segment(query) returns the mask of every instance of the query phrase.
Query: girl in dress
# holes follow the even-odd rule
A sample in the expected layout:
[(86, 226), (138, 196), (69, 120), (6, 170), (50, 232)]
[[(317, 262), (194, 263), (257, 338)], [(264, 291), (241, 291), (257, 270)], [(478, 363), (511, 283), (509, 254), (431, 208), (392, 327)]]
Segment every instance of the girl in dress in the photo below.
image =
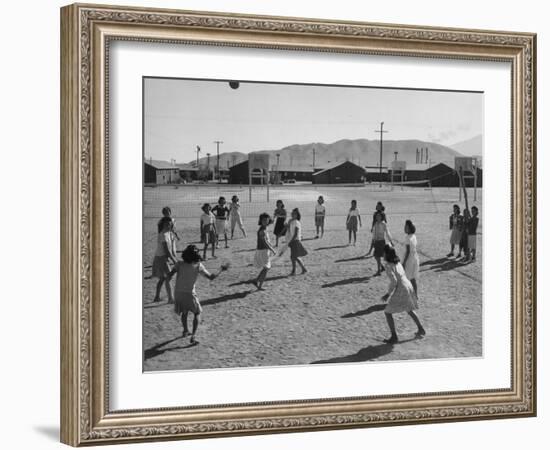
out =
[[(183, 328), (183, 337), (189, 336), (189, 332), (187, 320), (189, 311), (194, 314), (192, 332), (190, 340), (191, 344), (197, 344), (196, 335), (200, 320), (200, 316), (202, 309), (200, 302), (196, 294), (195, 285), (200, 273), (210, 280), (214, 280), (219, 274), (212, 274), (208, 272), (201, 262), (199, 250), (195, 245), (190, 245), (181, 253), (182, 261), (178, 261), (171, 272), (170, 276), (177, 274), (175, 289), (175, 310), (176, 314), (181, 315), (181, 321)], [(220, 272), (227, 269), (228, 266), (222, 266)]]
[(449, 228), (451, 232), (450, 240), (451, 250), (447, 257), (451, 257), (454, 256), (454, 252), (455, 246), (459, 245), (460, 243), (462, 227), (463, 218), (460, 213), (460, 208), (456, 203), (453, 207), (453, 214), (449, 218)]
[(393, 317), (395, 313), (407, 312), (417, 326), (416, 337), (421, 337), (427, 334), (414, 310), (418, 309), (417, 298), (412, 285), (408, 279), (393, 246), (386, 245), (384, 249), (386, 265), (386, 271), (390, 281), (388, 291), (381, 299), (388, 302), (384, 311), (391, 334), (389, 339), (384, 340), (384, 343), (393, 344), (398, 342), (398, 338)]
[(416, 296), (418, 296), (417, 281), (419, 274), (419, 257), (417, 251), (417, 239), (415, 235), (416, 228), (411, 220), (406, 220), (404, 230), (406, 235), (405, 242), (406, 247), (405, 254), (403, 258), (403, 264), (406, 275), (413, 287)]
[(302, 238), (301, 214), (300, 214), (299, 208), (292, 209), (291, 218), (288, 225), (289, 235), (288, 247), (290, 248), (291, 254), (292, 271), (290, 275), (292, 276), (296, 275), (296, 262), (302, 270), (302, 274), (306, 274), (307, 270), (301, 259), (304, 255), (305, 257), (308, 253), (301, 242)]
[(231, 204), (229, 208), (229, 213), (231, 228), (231, 238), (233, 240), (235, 227), (238, 225), (244, 237), (246, 238), (246, 232), (244, 228), (242, 218), (240, 212), (240, 205), (238, 196), (233, 195)]
[(374, 250), (374, 256), (376, 260), (377, 264), (377, 271), (375, 276), (379, 276), (381, 272), (385, 270), (383, 266), (381, 261), (384, 254), (384, 249), (386, 245), (386, 237), (393, 247), (392, 237), (386, 224), (383, 220), (384, 215), (380, 212), (376, 212), (374, 218), (375, 216), (375, 222), (373, 228), (372, 235), (372, 239)]
[(153, 302), (160, 302), (160, 292), (164, 283), (168, 298), (168, 303), (174, 303), (169, 276), (170, 272), (169, 259), (174, 265), (176, 262), (176, 258), (173, 252), (173, 239), (171, 229), (171, 219), (167, 217), (163, 217), (158, 224), (159, 230), (157, 238), (157, 247), (152, 266), (152, 276), (158, 278), (158, 282), (156, 288), (156, 293)]
[(204, 244), (203, 253), (203, 260), (206, 260), (206, 254), (208, 246), (211, 245), (212, 247), (212, 257), (215, 258), (215, 251), (217, 239), (216, 227), (215, 223), (216, 219), (214, 215), (211, 211), (211, 207), (209, 203), (205, 203), (201, 208), (203, 212), (200, 218), (201, 240)]
[(459, 252), (456, 258), (460, 258), (462, 251), (464, 256), (463, 261), (468, 261), (469, 257), (468, 238), (468, 224), (471, 217), (470, 212), (466, 207), (463, 211), (463, 219), (461, 229), (461, 235), (459, 247)]
[(357, 207), (357, 201), (352, 199), (351, 203), (351, 207), (348, 213), (346, 221), (346, 227), (348, 231), (349, 242), (348, 245), (351, 245), (352, 241), (352, 235), (353, 237), (353, 245), (356, 245), (358, 225), (362, 226), (361, 216)]
[(274, 231), (276, 241), (275, 243), (275, 247), (278, 247), (279, 241), (279, 237), (280, 239), (284, 235), (286, 231), (286, 227), (285, 222), (286, 222), (287, 214), (284, 204), (281, 200), (277, 200), (276, 204), (276, 208), (274, 212), (274, 218), (275, 222)]
[[(315, 219), (316, 235), (316, 239), (324, 236), (324, 227), (326, 211), (324, 204), (324, 197), (320, 195), (315, 206)], [(322, 234), (319, 236), (320, 232)]]
[(259, 290), (264, 290), (262, 286), (265, 280), (267, 273), (271, 266), (270, 254), (276, 255), (276, 253), (270, 242), (269, 234), (267, 229), (268, 225), (272, 223), (271, 217), (266, 213), (262, 213), (259, 217), (259, 223), (258, 221), (259, 228), (257, 232), (257, 247), (254, 259), (254, 265), (261, 270), (257, 278), (253, 283)]
[(479, 211), (476, 206), (471, 206), (471, 212), (472, 216), (468, 222), (467, 226), (468, 230), (468, 248), (470, 252), (468, 256), (471, 261), (475, 261), (476, 257), (477, 237), (477, 230), (479, 222), (479, 216), (478, 218)]

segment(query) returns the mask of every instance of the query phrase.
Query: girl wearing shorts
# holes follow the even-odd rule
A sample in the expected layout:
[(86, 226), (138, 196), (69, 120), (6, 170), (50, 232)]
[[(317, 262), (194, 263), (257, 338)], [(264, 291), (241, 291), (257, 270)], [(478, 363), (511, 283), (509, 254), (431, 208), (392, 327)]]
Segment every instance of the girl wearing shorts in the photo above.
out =
[(242, 233), (246, 239), (246, 231), (245, 231), (240, 211), (240, 205), (238, 196), (234, 195), (232, 198), (232, 202), (229, 208), (229, 214), (231, 230), (231, 238), (233, 240), (235, 227), (238, 226)]
[(215, 250), (217, 239), (216, 232), (215, 217), (211, 210), (210, 204), (206, 203), (201, 208), (203, 212), (200, 218), (201, 240), (204, 244), (203, 253), (203, 259), (206, 260), (206, 254), (208, 246), (211, 245), (212, 247), (212, 257), (215, 258)]
[(319, 196), (319, 197), (315, 206), (315, 219), (316, 235), (316, 239), (324, 236), (324, 229), (326, 210), (324, 204), (324, 200), (323, 196)]

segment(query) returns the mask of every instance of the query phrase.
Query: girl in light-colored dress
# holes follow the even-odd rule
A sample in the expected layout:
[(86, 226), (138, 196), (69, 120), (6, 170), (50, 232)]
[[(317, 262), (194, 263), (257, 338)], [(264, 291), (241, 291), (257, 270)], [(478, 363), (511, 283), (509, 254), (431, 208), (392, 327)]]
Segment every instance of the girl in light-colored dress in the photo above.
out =
[(357, 207), (357, 201), (352, 199), (351, 203), (351, 207), (348, 213), (346, 221), (346, 227), (348, 231), (349, 242), (348, 245), (352, 245), (352, 235), (353, 237), (353, 244), (356, 245), (358, 226), (362, 226), (361, 217), (359, 211)]
[(169, 276), (170, 270), (169, 260), (174, 264), (176, 263), (176, 257), (173, 251), (173, 237), (171, 229), (172, 221), (170, 217), (163, 217), (158, 224), (157, 248), (155, 254), (152, 265), (152, 276), (158, 278), (158, 282), (156, 288), (156, 292), (153, 302), (160, 302), (160, 292), (164, 283), (168, 298), (168, 303), (173, 303), (173, 299)]
[[(450, 240), (451, 250), (447, 256), (448, 257), (454, 256), (454, 252), (455, 246), (459, 246), (461, 238), (463, 223), (463, 217), (460, 213), (460, 208), (456, 203), (453, 207), (453, 214), (449, 218), (449, 228), (451, 232)], [(460, 255), (460, 249), (459, 252)]]
[(398, 342), (398, 337), (396, 332), (393, 314), (397, 313), (406, 312), (414, 321), (418, 328), (415, 336), (419, 338), (427, 334), (414, 310), (418, 309), (417, 298), (412, 285), (408, 279), (393, 246), (385, 245), (386, 272), (390, 281), (388, 291), (381, 299), (389, 301), (384, 311), (391, 334), (389, 339), (383, 341), (388, 344), (393, 344)]
[(229, 208), (230, 208), (229, 214), (231, 227), (231, 238), (233, 240), (235, 227), (238, 225), (244, 237), (246, 238), (246, 231), (245, 231), (240, 211), (240, 205), (238, 196), (234, 195), (232, 198), (232, 202)]
[(417, 282), (419, 274), (419, 257), (417, 251), (417, 239), (415, 234), (416, 228), (411, 220), (406, 220), (404, 230), (406, 235), (405, 242), (406, 248), (403, 260), (403, 264), (406, 275), (413, 287), (416, 295), (418, 295)]
[(254, 265), (261, 270), (253, 284), (260, 290), (264, 290), (262, 286), (265, 280), (268, 271), (271, 267), (271, 260), (270, 258), (271, 254), (275, 255), (276, 253), (270, 242), (269, 233), (267, 229), (268, 225), (273, 222), (268, 213), (262, 213), (259, 217), (259, 221), (258, 223), (259, 227), (257, 234), (257, 247), (254, 259)]
[(288, 243), (291, 253), (291, 259), (292, 269), (291, 276), (296, 275), (296, 264), (298, 264), (302, 270), (302, 274), (306, 274), (307, 270), (301, 258), (308, 254), (301, 241), (302, 239), (302, 235), (301, 214), (298, 208), (292, 209), (291, 218), (288, 225), (289, 232), (288, 233)]
[(182, 253), (182, 260), (177, 262), (170, 274), (171, 277), (177, 273), (175, 289), (175, 310), (176, 314), (181, 315), (181, 321), (183, 328), (183, 337), (189, 336), (189, 332), (187, 320), (189, 311), (194, 314), (192, 332), (190, 340), (191, 344), (199, 344), (196, 340), (196, 335), (202, 311), (200, 302), (196, 294), (195, 285), (199, 275), (203, 275), (210, 280), (214, 280), (219, 274), (212, 274), (206, 270), (201, 261), (199, 249), (193, 245), (189, 245)]

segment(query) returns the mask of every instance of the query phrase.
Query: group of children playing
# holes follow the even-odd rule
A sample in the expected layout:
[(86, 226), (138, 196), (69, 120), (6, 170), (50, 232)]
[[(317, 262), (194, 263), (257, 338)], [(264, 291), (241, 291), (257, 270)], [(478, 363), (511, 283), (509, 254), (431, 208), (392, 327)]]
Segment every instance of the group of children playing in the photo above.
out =
[[(181, 316), (184, 337), (191, 334), (191, 343), (196, 343), (196, 334), (202, 309), (195, 291), (195, 284), (199, 274), (212, 280), (229, 267), (228, 263), (222, 266), (217, 274), (210, 274), (200, 261), (206, 259), (207, 247), (211, 245), (213, 258), (222, 236), (228, 249), (228, 232), (230, 228), (232, 240), (237, 225), (246, 238), (237, 195), (233, 196), (231, 205), (227, 207), (225, 197), (220, 197), (217, 205), (213, 208), (207, 203), (203, 205), (200, 221), (201, 241), (204, 245), (201, 258), (199, 249), (194, 245), (189, 245), (182, 251), (182, 260), (178, 261), (176, 255), (176, 242), (179, 238), (169, 206), (162, 209), (163, 216), (158, 223), (157, 247), (152, 266), (152, 276), (158, 278), (154, 302), (160, 301), (160, 293), (164, 284), (169, 302), (175, 304), (175, 312)], [(404, 223), (405, 241), (405, 251), (402, 260), (397, 256), (388, 226), (385, 208), (382, 202), (378, 202), (374, 211), (371, 228), (371, 241), (367, 256), (373, 252), (377, 265), (376, 277), (386, 270), (390, 282), (388, 292), (382, 299), (388, 302), (384, 311), (392, 336), (385, 342), (392, 344), (398, 341), (392, 314), (406, 311), (418, 327), (417, 337), (426, 334), (415, 311), (417, 307), (419, 260), (417, 249), (416, 228), (410, 219)], [(289, 247), (292, 270), (290, 276), (296, 275), (296, 265), (300, 267), (302, 274), (308, 272), (302, 259), (308, 253), (302, 243), (301, 213), (297, 207), (292, 210), (288, 221), (285, 206), (281, 200), (277, 200), (273, 218), (266, 212), (259, 215), (254, 264), (260, 271), (253, 284), (261, 291), (268, 272), (272, 266), (272, 256), (280, 257)], [(458, 259), (463, 251), (465, 261), (475, 260), (477, 227), (479, 222), (477, 206), (473, 206), (470, 213), (466, 208), (461, 216), (459, 205), (454, 205), (449, 221), (451, 232), (451, 251), (447, 256), (454, 256), (454, 247), (459, 246)], [(349, 245), (356, 245), (358, 228), (362, 223), (356, 200), (352, 200), (350, 209), (346, 217)], [(326, 210), (323, 196), (319, 196), (315, 209), (316, 239), (324, 236)], [(194, 314), (192, 333), (188, 331), (187, 316), (190, 311)], [(274, 222), (275, 245), (272, 245), (268, 227)], [(176, 274), (175, 297), (172, 293), (170, 280)], [(284, 236), (285, 245), (277, 252), (276, 248)]]

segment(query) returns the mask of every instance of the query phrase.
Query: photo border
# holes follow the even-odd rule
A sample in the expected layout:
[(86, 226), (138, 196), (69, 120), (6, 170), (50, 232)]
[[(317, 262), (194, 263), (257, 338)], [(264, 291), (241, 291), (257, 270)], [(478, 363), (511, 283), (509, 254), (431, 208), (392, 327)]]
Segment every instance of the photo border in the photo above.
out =
[[(531, 416), (536, 415), (536, 109), (536, 34), (526, 33), (422, 27), (202, 12), (75, 4), (61, 9), (61, 359), (61, 441), (74, 446), (152, 440), (207, 437), (374, 426)], [(109, 206), (108, 99), (109, 44), (114, 40), (344, 53), (510, 62), (512, 67), (511, 101), (512, 105), (512, 222), (511, 226), (512, 260), (512, 383), (510, 389), (347, 398), (145, 410), (113, 411), (109, 410), (108, 329), (108, 210)]]

